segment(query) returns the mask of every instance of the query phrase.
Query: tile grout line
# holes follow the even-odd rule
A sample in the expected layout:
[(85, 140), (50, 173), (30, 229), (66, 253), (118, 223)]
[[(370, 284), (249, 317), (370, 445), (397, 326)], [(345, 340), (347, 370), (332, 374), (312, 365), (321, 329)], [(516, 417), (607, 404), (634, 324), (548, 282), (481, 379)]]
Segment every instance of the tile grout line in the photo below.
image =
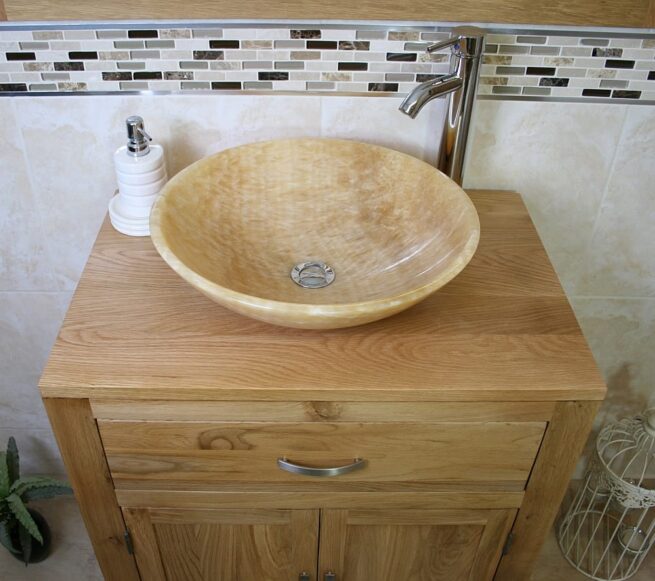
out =
[[(612, 157), (604, 184), (603, 191), (596, 210), (590, 234), (588, 239), (585, 243), (583, 252), (585, 257), (589, 255), (589, 251), (593, 246), (593, 242), (596, 235), (598, 225), (602, 211), (604, 201), (605, 201), (614, 170), (619, 148), (622, 142), (628, 113), (628, 107), (624, 106), (623, 118), (621, 124), (618, 141), (616, 143)], [(571, 295), (572, 298), (576, 298), (580, 295)]]
[(629, 111), (628, 107), (625, 107), (621, 129), (619, 136), (609, 168), (602, 195), (598, 205), (598, 209), (595, 216), (591, 234), (587, 244), (588, 246), (592, 245), (594, 239), (597, 233), (598, 225), (609, 190), (609, 187), (613, 177), (619, 150), (624, 141)]

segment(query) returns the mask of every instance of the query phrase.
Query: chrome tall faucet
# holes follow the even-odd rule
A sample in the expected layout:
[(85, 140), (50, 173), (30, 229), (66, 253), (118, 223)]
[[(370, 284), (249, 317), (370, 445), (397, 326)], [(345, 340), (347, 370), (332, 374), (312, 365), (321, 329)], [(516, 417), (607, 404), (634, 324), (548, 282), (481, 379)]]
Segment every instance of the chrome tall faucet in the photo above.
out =
[(437, 167), (461, 186), (463, 168), (468, 134), (479, 75), (479, 67), (484, 45), (484, 32), (481, 28), (465, 26), (454, 28), (452, 37), (428, 46), (426, 50), (430, 53), (451, 47), (450, 73), (422, 83), (409, 93), (398, 109), (414, 119), (426, 103), (440, 96), (450, 95)]

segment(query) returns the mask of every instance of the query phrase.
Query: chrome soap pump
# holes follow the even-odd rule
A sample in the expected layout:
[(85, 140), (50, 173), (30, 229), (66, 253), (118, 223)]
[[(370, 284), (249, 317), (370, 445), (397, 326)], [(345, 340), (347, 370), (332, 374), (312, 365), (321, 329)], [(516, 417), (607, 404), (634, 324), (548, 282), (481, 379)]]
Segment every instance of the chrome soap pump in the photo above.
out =
[(131, 116), (126, 119), (126, 124), (128, 139), (126, 147), (128, 154), (134, 157), (142, 157), (150, 153), (150, 148), (149, 143), (152, 139), (145, 130), (144, 126), (144, 122), (142, 118), (138, 116)]
[(111, 222), (115, 229), (124, 234), (134, 236), (146, 236), (150, 235), (149, 224), (149, 217), (152, 206), (157, 196), (167, 181), (167, 175), (163, 148), (159, 145), (150, 145), (152, 139), (145, 130), (143, 118), (137, 116), (130, 116), (126, 120), (128, 142), (114, 153), (114, 161), (118, 185), (118, 192), (109, 203), (109, 211)]

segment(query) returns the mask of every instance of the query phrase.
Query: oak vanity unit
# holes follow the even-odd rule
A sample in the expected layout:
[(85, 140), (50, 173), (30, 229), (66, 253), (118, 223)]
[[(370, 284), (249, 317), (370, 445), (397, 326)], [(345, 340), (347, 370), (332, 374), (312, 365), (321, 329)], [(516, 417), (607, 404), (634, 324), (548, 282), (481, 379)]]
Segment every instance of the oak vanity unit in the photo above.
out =
[[(589, 350), (525, 208), (517, 193), (472, 191), (481, 222), (481, 241), (472, 262), (452, 283), (401, 315), (364, 326), (330, 331), (301, 331), (268, 325), (229, 312), (198, 293), (164, 264), (148, 238), (127, 238), (103, 226), (41, 381), (42, 394), (104, 576), (110, 581), (280, 581), (303, 580), (372, 581), (527, 581), (542, 543), (549, 530), (605, 389)], [(303, 474), (306, 468), (338, 468), (320, 476)]]

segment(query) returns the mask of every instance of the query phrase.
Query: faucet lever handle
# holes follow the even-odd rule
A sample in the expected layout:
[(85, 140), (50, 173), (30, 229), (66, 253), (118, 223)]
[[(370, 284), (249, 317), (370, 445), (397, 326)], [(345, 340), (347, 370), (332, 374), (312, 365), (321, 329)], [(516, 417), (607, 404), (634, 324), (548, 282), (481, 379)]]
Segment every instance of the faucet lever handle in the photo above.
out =
[(435, 43), (427, 46), (426, 50), (428, 53), (432, 53), (438, 51), (457, 45), (463, 37), (458, 35)]

